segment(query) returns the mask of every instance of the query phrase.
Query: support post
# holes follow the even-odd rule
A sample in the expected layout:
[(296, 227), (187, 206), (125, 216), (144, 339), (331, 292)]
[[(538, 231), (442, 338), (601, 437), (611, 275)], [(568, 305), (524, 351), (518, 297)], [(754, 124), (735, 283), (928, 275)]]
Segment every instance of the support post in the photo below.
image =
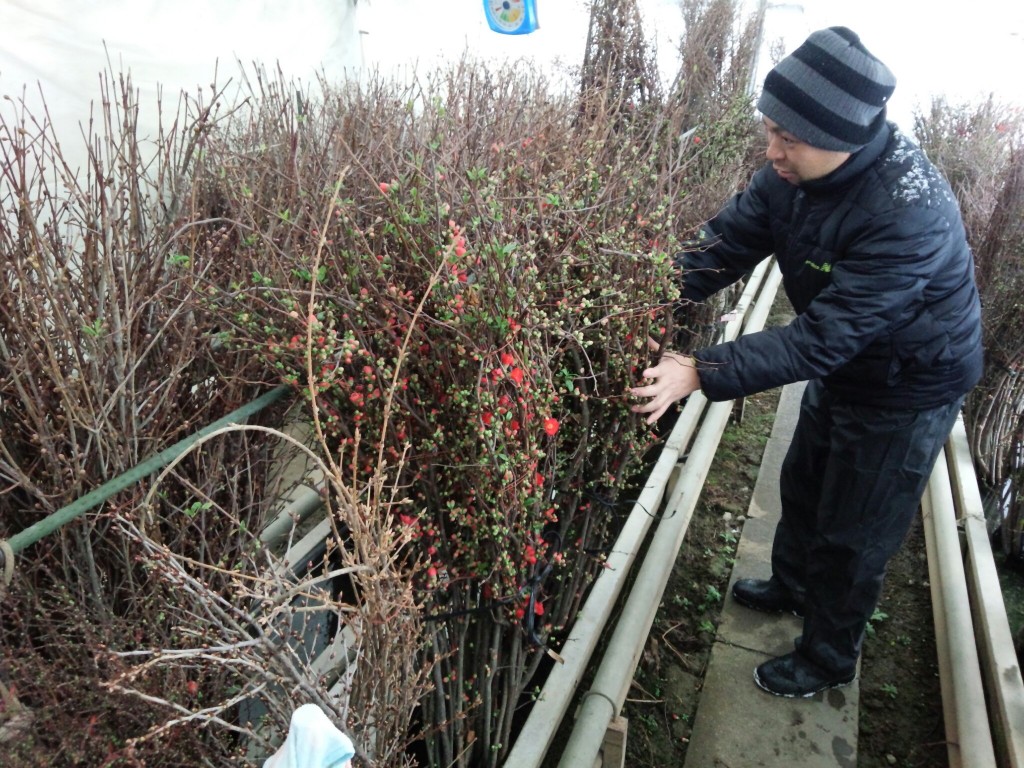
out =
[(601, 748), (602, 760), (601, 764), (602, 768), (625, 768), (625, 763), (628, 719), (618, 714), (609, 724)]

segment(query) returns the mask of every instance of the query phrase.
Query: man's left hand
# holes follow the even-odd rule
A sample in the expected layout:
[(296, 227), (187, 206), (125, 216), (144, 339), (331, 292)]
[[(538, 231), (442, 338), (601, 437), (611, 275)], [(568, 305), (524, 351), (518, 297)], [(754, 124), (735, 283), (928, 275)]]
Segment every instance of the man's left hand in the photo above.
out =
[[(629, 389), (633, 396), (652, 398), (647, 402), (633, 406), (631, 410), (636, 413), (646, 413), (650, 415), (645, 422), (653, 425), (667, 410), (673, 404), (700, 388), (699, 374), (692, 357), (666, 350), (657, 365), (642, 372), (643, 378), (653, 380), (652, 383)], [(649, 337), (647, 346), (654, 351), (660, 350), (660, 344), (655, 340)]]

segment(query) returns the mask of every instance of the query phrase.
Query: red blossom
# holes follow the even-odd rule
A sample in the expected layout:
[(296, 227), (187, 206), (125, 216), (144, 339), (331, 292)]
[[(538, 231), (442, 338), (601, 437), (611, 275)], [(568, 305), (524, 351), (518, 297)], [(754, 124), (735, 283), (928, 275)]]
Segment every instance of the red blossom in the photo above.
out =
[(517, 385), (522, 383), (524, 377), (524, 373), (521, 368), (517, 367), (509, 371), (509, 376)]
[(546, 418), (544, 421), (543, 426), (545, 433), (550, 436), (556, 435), (559, 430), (560, 424), (558, 420), (554, 418)]
[(502, 365), (509, 366), (513, 364), (515, 360), (514, 356), (510, 353), (506, 352), (503, 352), (500, 357), (501, 363)]
[(380, 182), (379, 187), (380, 191), (385, 194), (388, 194), (390, 190), (390, 184), (386, 182)]

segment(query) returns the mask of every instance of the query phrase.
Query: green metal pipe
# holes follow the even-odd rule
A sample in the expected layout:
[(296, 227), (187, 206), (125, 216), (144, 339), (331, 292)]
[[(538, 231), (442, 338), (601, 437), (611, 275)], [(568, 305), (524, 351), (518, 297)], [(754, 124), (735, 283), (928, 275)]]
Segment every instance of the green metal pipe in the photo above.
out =
[[(261, 410), (284, 395), (290, 388), (282, 385), (262, 395), (255, 400), (239, 408), (188, 437), (178, 442), (84, 495), (70, 504), (60, 509), (11, 537), (6, 543), (11, 554), (16, 554), (123, 490), (163, 467), (182, 454), (203, 437), (230, 424), (238, 423)], [(4, 554), (6, 546), (0, 549), (0, 572), (11, 569)]]

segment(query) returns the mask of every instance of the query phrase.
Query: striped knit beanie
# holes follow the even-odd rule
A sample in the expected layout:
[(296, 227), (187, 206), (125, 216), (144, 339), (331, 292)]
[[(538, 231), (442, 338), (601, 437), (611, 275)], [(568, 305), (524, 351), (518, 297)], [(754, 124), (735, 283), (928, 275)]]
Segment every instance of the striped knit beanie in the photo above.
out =
[(895, 89), (895, 77), (888, 67), (869, 52), (854, 32), (844, 27), (831, 27), (811, 34), (806, 41), (768, 73), (757, 107), (761, 113), (801, 140), (817, 148), (836, 151), (853, 152), (868, 143), (884, 120), (885, 104)]

